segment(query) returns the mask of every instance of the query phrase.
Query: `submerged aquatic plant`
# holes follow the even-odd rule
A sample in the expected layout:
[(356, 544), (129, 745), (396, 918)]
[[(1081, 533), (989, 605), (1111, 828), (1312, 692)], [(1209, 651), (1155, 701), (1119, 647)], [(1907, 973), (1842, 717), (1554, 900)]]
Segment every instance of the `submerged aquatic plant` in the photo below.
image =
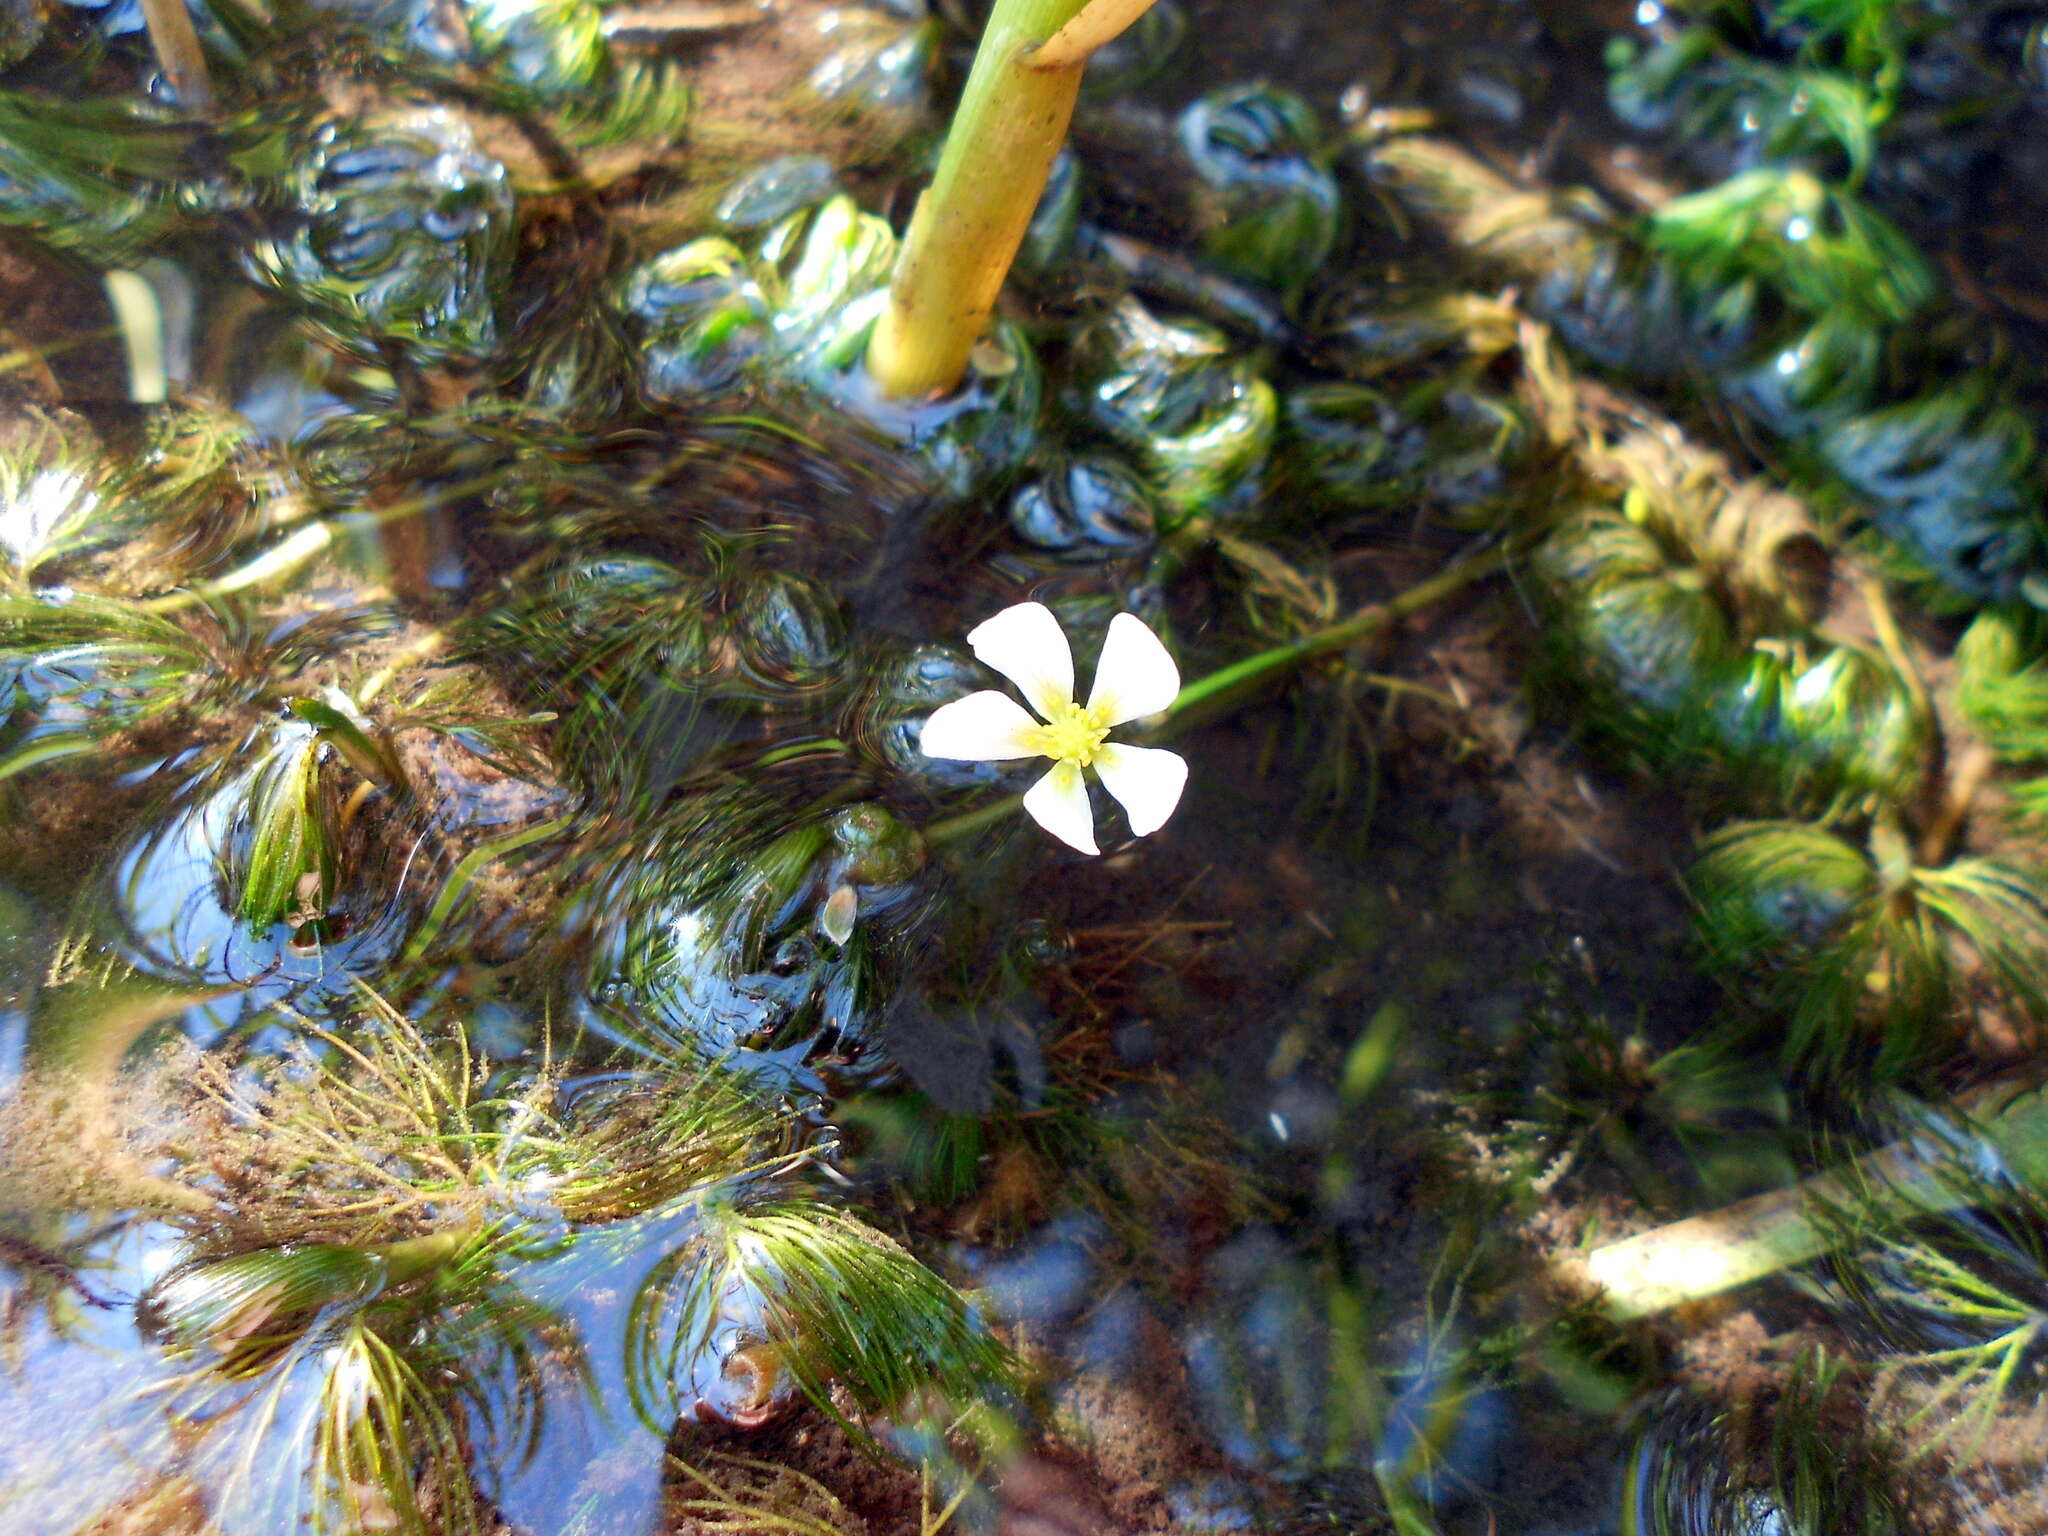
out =
[(1935, 280), (1915, 247), (1891, 222), (1854, 194), (1799, 171), (1756, 170), (1660, 207), (1648, 220), (1647, 239), (1651, 249), (1676, 261), (1687, 280), (1716, 291), (1747, 280), (1759, 284), (1805, 312), (1879, 326), (1907, 321), (1932, 301)]
[(1930, 267), (1896, 226), (1852, 189), (1795, 167), (1756, 170), (1666, 206), (1634, 226), (1590, 196), (1520, 186), (1449, 141), (1399, 134), (1362, 145), (1367, 173), (1409, 212), (1441, 232), (1478, 270), (1527, 283), (1532, 311), (1550, 321), (1568, 343), (1603, 364), (1676, 384), (1703, 376), (1762, 429), (1795, 445), (1807, 479), (1840, 496), (1897, 545), (1914, 569), (1973, 599), (2010, 600), (2048, 564), (2048, 547), (2030, 510), (2040, 499), (2032, 433), (2015, 400), (2013, 369), (1983, 366), (1970, 344), (1971, 328), (1937, 325)]
[(998, 321), (982, 340), (965, 381), (938, 402), (904, 402), (878, 395), (859, 363), (886, 298), (883, 287), (898, 245), (888, 225), (840, 193), (799, 209), (773, 225), (750, 252), (720, 236), (704, 236), (642, 264), (617, 285), (617, 301), (643, 340), (641, 372), (645, 390), (658, 400), (685, 403), (749, 383), (773, 393), (799, 392), (824, 401), (917, 453), (957, 496), (1016, 466), (1035, 441), (1043, 384), (1034, 350), (1019, 327)]
[(1069, 397), (1077, 412), (1127, 451), (1145, 471), (1172, 527), (1196, 515), (1240, 516), (1258, 500), (1278, 430), (1279, 398), (1252, 359), (1237, 354), (1222, 333), (1198, 322), (1160, 320), (1135, 298), (1126, 297), (1076, 340), (1078, 364)]
[(1957, 1034), (1964, 1004), (2006, 1009), (2018, 1028), (2048, 1016), (2048, 889), (2036, 874), (2001, 860), (1971, 856), (1937, 868), (1916, 867), (1896, 830), (1880, 823), (1866, 855), (1823, 827), (1785, 821), (1729, 825), (1706, 839), (1690, 879), (1708, 960), (1787, 1027), (1787, 1054), (1830, 1076), (1860, 1065), (1887, 1077), (1920, 1067)]
[(1798, 1359), (1781, 1389), (1729, 1405), (1672, 1392), (1645, 1414), (1623, 1482), (1618, 1528), (1626, 1536), (1888, 1536), (1902, 1536), (1909, 1528), (1901, 1504), (1895, 1447), (1862, 1421), (1848, 1362), (1814, 1351)]
[(867, 1439), (831, 1400), (835, 1383), (851, 1390), (864, 1413), (896, 1414), (914, 1409), (920, 1394), (933, 1391), (949, 1404), (964, 1406), (1018, 1385), (1017, 1363), (960, 1295), (902, 1248), (857, 1219), (810, 1201), (744, 1200), (704, 1202), (695, 1236), (647, 1273), (634, 1300), (636, 1327), (627, 1341), (629, 1378), (643, 1413), (666, 1402), (679, 1362), (712, 1347), (736, 1305), (749, 1312), (768, 1358), (748, 1362), (754, 1400), (741, 1408), (740, 1424), (767, 1410), (775, 1376), (785, 1374), (806, 1399)]
[(295, 204), (285, 230), (252, 244), (246, 258), (255, 277), (283, 291), (317, 321), (336, 346), (374, 353), (379, 342), (397, 348), (422, 366), (477, 361), (491, 353), (499, 338), (497, 308), (508, 269), (514, 225), (514, 201), (505, 166), (482, 150), (462, 117), (438, 108), (359, 125), (328, 122), (314, 132), (292, 181)]
[(877, 805), (799, 807), (751, 787), (725, 782), (684, 794), (643, 832), (589, 839), (582, 882), (563, 911), (565, 934), (583, 953), (597, 1001), (596, 1014), (608, 1033), (660, 1059), (688, 1061), (708, 1050), (777, 1074), (797, 1056), (834, 1044), (851, 1053), (867, 1040), (896, 957), (895, 936), (913, 930), (926, 909), (923, 846), (918, 836)]
[(1925, 1166), (1920, 1174), (1936, 1193), (1905, 1201), (1882, 1170), (1819, 1207), (1817, 1217), (1833, 1241), (1834, 1254), (1817, 1267), (1816, 1287), (1844, 1322), (1876, 1346), (1878, 1378), (1919, 1453), (1939, 1446), (1964, 1457), (1973, 1455), (2001, 1412), (2028, 1413), (2042, 1400), (2048, 1357), (2048, 1193), (2037, 1158), (2008, 1155), (1965, 1116), (1941, 1108), (1908, 1106), (1903, 1127)]
[(1178, 125), (1182, 146), (1204, 190), (1207, 207), (1201, 242), (1204, 257), (1228, 274), (1296, 292), (1319, 270), (1335, 245), (1342, 205), (1336, 179), (1322, 162), (1320, 136), (1312, 107), (1295, 94), (1265, 86), (1235, 86), (1208, 94), (1184, 113)]
[(1009, 518), (1020, 539), (1069, 560), (1107, 560), (1138, 553), (1153, 545), (1158, 512), (1149, 490), (1135, 470), (1114, 455), (1098, 453), (1064, 454), (1048, 455), (1039, 475), (1020, 486), (1009, 504)]
[(652, 1432), (665, 1436), (707, 1369), (726, 1384), (697, 1410), (753, 1426), (799, 1391), (869, 1444), (859, 1416), (914, 1411), (927, 1391), (962, 1409), (1019, 1384), (1018, 1364), (959, 1293), (890, 1238), (791, 1182), (820, 1150), (794, 1103), (765, 1096), (717, 1063), (568, 1084), (547, 1067), (509, 1071), (474, 1055), (460, 1027), (437, 1039), (373, 996), (344, 1034), (309, 1035), (318, 1048), (252, 1070), (216, 1056), (193, 1061), (200, 1111), (191, 1129), (212, 1151), (179, 1168), (181, 1255), (144, 1297), (139, 1316), (165, 1356), (146, 1391), (168, 1403), (192, 1465), (268, 1529), (462, 1531), (478, 1528), (472, 1462), (488, 1456), (501, 1471), (535, 1452), (547, 1416), (581, 1414), (598, 1377), (591, 1351), (610, 1350)]
[(302, 725), (280, 728), (269, 746), (256, 753), (237, 797), (241, 802), (238, 825), (229, 839), (229, 884), (237, 917), (259, 931), (287, 919), (297, 927), (315, 921), (333, 897), (337, 872), (338, 808), (321, 767), (322, 743), (318, 733)]
[(2039, 618), (2022, 610), (1989, 608), (1982, 609), (1958, 643), (1954, 655), (1957, 672), (1957, 704), (1976, 733), (2000, 759), (2021, 762), (2048, 757), (2048, 661), (2041, 656)]
[(1549, 642), (1599, 724), (1649, 764), (1703, 778), (1770, 805), (1818, 810), (1871, 801), (1895, 803), (1920, 782), (1929, 755), (1933, 726), (1918, 695), (1887, 657), (1849, 644), (1830, 645), (1788, 622), (1802, 603), (1798, 585), (1781, 566), (1785, 537), (1806, 538), (1797, 522), (1782, 530), (1766, 516), (1722, 544), (1712, 520), (1691, 522), (1685, 542), (1672, 538), (1666, 518), (1632, 494), (1622, 513), (1597, 509), (1568, 520), (1537, 551), (1533, 560), (1557, 603)]
[(1134, 835), (1145, 836), (1163, 825), (1178, 804), (1188, 774), (1185, 760), (1171, 751), (1106, 742), (1111, 728), (1167, 710), (1181, 691), (1178, 669), (1158, 638), (1137, 617), (1123, 612), (1110, 621), (1087, 705), (1075, 703), (1072, 652), (1057, 620), (1043, 604), (1024, 603), (1005, 610), (970, 631), (969, 641), (979, 659), (1014, 682), (1040, 717), (1036, 720), (1007, 695), (987, 689), (934, 710), (922, 731), (922, 751), (932, 758), (999, 762), (1043, 756), (1054, 759), (1054, 767), (1023, 796), (1023, 808), (1050, 833), (1082, 853), (1099, 854), (1082, 770), (1091, 766), (1127, 813)]
[(98, 263), (135, 258), (176, 221), (179, 212), (172, 190), (199, 170), (191, 135), (124, 98), (67, 100), (0, 90), (0, 221)]

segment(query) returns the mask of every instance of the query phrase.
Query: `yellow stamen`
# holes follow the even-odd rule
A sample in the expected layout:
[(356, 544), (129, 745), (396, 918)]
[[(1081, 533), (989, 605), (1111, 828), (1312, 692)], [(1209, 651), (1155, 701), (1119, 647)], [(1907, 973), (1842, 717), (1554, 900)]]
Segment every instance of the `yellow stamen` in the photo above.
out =
[(1091, 764), (1108, 734), (1108, 726), (1104, 721), (1105, 711), (1089, 709), (1077, 703), (1071, 702), (1058, 708), (1047, 723), (1038, 729), (1038, 748), (1046, 756), (1084, 768)]

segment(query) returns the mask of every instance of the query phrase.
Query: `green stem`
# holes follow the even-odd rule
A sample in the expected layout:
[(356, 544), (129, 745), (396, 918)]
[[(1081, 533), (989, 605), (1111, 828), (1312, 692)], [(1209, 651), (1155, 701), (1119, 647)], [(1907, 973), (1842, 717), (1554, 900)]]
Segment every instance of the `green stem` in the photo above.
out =
[[(1160, 722), (1146, 737), (1149, 742), (1166, 741), (1201, 723), (1230, 712), (1313, 658), (1345, 650), (1440, 602), (1500, 569), (1510, 556), (1510, 546), (1503, 544), (1456, 562), (1386, 601), (1371, 604), (1300, 639), (1261, 651), (1185, 685)], [(1010, 795), (963, 813), (925, 825), (926, 842), (939, 845), (969, 835), (1010, 816), (1020, 804), (1022, 795)]]
[(1261, 693), (1274, 679), (1319, 656), (1345, 650), (1430, 607), (1501, 568), (1508, 558), (1508, 546), (1500, 545), (1457, 562), (1385, 602), (1369, 604), (1350, 615), (1296, 640), (1249, 656), (1185, 686), (1169, 710), (1165, 721), (1150, 737), (1161, 741), (1238, 706), (1245, 698)]
[[(961, 378), (1033, 216), (1074, 110), (1086, 56), (1148, 7), (1117, 0), (998, 0), (985, 29), (933, 183), (917, 204), (893, 279), (888, 306), (873, 331), (867, 358), (868, 370), (884, 394), (899, 399), (921, 399), (951, 391)], [(1064, 46), (1044, 65), (1031, 56), (1057, 34)]]
[(924, 836), (928, 844), (941, 844), (954, 841), (1002, 821), (1016, 812), (1022, 801), (1022, 794), (1010, 794), (985, 804), (974, 810), (925, 825)]
[[(1603, 1310), (1615, 1321), (1633, 1321), (1676, 1306), (1710, 1297), (1823, 1255), (1848, 1234), (1826, 1213), (1873, 1202), (1887, 1213), (1903, 1217), (1944, 1213), (1972, 1204), (1986, 1186), (1949, 1177), (1913, 1142), (1900, 1142), (1785, 1190), (1774, 1191), (1576, 1255), (1558, 1266), (1564, 1279), (1599, 1289)], [(2048, 1097), (2038, 1090), (2026, 1093), (1974, 1128), (2002, 1156), (2019, 1185), (2048, 1184)]]

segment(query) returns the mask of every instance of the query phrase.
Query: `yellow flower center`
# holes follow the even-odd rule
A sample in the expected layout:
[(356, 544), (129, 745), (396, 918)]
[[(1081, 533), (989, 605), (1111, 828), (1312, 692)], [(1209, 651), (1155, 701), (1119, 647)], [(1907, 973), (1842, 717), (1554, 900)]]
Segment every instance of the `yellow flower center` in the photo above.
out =
[(1104, 711), (1092, 711), (1077, 703), (1070, 702), (1056, 709), (1051, 719), (1038, 730), (1038, 748), (1045, 756), (1084, 768), (1091, 764), (1108, 734), (1108, 727), (1103, 721)]

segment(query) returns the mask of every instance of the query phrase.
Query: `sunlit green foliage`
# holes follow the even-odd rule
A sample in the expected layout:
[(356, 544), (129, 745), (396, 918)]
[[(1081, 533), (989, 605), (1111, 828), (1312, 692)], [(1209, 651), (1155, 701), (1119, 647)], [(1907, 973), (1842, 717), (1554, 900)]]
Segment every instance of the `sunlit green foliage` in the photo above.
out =
[(2038, 653), (2039, 620), (2018, 610), (1986, 608), (1979, 613), (1957, 645), (1958, 703), (1973, 728), (2000, 757), (2014, 762), (2048, 757), (2048, 664)]
[(641, 1325), (629, 1342), (629, 1374), (644, 1414), (661, 1401), (678, 1359), (707, 1345), (719, 1321), (721, 1302), (735, 1286), (760, 1299), (767, 1336), (796, 1385), (813, 1404), (845, 1422), (827, 1393), (835, 1381), (853, 1390), (862, 1411), (885, 1412), (912, 1404), (926, 1391), (960, 1406), (1019, 1383), (1015, 1362), (959, 1295), (897, 1245), (853, 1218), (813, 1203), (739, 1201), (705, 1203), (698, 1237), (651, 1272), (635, 1302)]
[(1857, 197), (1804, 172), (1751, 171), (1702, 192), (1668, 202), (1651, 214), (1646, 231), (1650, 247), (1679, 263), (1690, 279), (1713, 291), (1751, 280), (1811, 314), (1855, 317), (1872, 326), (1906, 321), (1930, 301), (1935, 290), (1932, 275), (1911, 243), (1888, 220)]
[(189, 134), (124, 100), (58, 100), (0, 91), (0, 222), (95, 261), (132, 259), (178, 220), (172, 188), (198, 171)]

